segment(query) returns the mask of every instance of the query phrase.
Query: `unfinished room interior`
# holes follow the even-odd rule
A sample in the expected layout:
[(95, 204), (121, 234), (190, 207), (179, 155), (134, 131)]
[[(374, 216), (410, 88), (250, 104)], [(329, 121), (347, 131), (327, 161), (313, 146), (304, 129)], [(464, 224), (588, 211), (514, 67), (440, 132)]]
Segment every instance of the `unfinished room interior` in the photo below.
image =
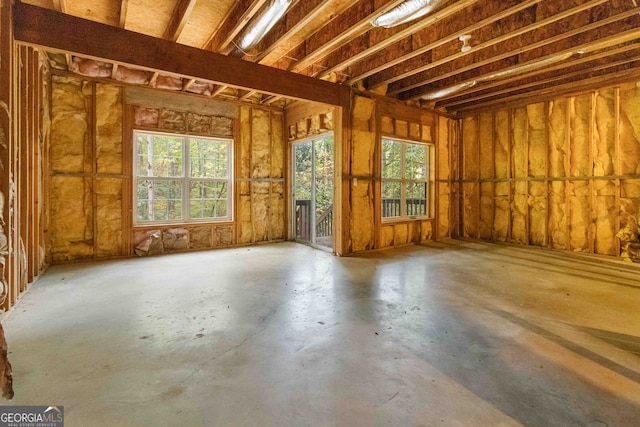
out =
[(0, 0), (0, 389), (0, 407), (31, 405), (56, 407), (70, 426), (638, 426), (640, 409), (640, 5), (629, 0)]

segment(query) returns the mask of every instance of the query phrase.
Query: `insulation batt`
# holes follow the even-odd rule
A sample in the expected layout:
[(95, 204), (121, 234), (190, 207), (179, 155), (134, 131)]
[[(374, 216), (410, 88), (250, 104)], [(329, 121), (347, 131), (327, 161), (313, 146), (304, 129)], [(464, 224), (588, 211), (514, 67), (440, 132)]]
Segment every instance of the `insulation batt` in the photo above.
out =
[(189, 92), (203, 95), (207, 96), (211, 96), (213, 92), (214, 88), (214, 84), (196, 81), (192, 84), (191, 84), (187, 90), (187, 92)]
[(211, 247), (211, 231), (210, 227), (204, 226), (202, 227), (195, 227), (190, 230), (189, 248), (194, 249), (202, 249)]
[(148, 231), (139, 231), (134, 234), (134, 251), (139, 256), (144, 256), (163, 252), (161, 236), (161, 230), (150, 230)]
[(211, 132), (215, 135), (226, 135), (230, 136), (233, 135), (233, 124), (234, 126), (233, 120), (227, 117), (211, 116)]
[(69, 66), (69, 71), (82, 75), (92, 77), (111, 77), (112, 71), (112, 64), (109, 64), (98, 61), (76, 57), (74, 57), (72, 62)]
[(186, 128), (186, 113), (170, 110), (162, 110), (160, 120), (160, 128), (167, 129), (179, 131), (184, 131)]
[(231, 227), (218, 227), (214, 229), (214, 244), (217, 246), (227, 246), (233, 244), (233, 232)]
[(2, 396), (7, 399), (12, 399), (14, 395), (12, 373), (12, 367), (8, 359), (7, 343), (5, 337), (4, 331), (0, 323), (0, 388), (2, 391)]
[(163, 75), (158, 75), (158, 76), (155, 82), (155, 87), (162, 89), (173, 90), (181, 90), (183, 86), (183, 82), (181, 78), (171, 76)]
[(132, 84), (139, 84), (144, 85), (148, 84), (151, 78), (151, 73), (146, 71), (127, 68), (128, 67), (119, 66), (114, 74), (113, 78), (117, 80)]
[(178, 250), (182, 250), (188, 248), (189, 242), (189, 230), (182, 228), (170, 228), (162, 231), (162, 242), (165, 250), (172, 251)]
[(193, 113), (189, 113), (187, 116), (188, 131), (193, 133), (204, 134), (209, 134), (211, 130), (211, 119), (209, 116), (205, 116)]
[(134, 121), (136, 126), (154, 127), (158, 127), (159, 110), (150, 108), (136, 107), (135, 110), (135, 117)]

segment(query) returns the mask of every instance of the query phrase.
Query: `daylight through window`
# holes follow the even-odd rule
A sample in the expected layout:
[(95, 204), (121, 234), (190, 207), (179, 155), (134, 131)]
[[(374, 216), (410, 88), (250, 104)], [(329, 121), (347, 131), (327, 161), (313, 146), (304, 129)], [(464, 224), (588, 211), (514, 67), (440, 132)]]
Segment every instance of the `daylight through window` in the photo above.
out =
[(396, 140), (383, 137), (382, 142), (381, 168), (382, 176), (381, 192), (382, 214), (382, 219), (422, 217), (428, 216), (429, 210), (428, 204), (429, 154), (429, 145)]
[(135, 221), (139, 223), (162, 222), (225, 221), (232, 219), (232, 140), (226, 139), (189, 136), (134, 131)]

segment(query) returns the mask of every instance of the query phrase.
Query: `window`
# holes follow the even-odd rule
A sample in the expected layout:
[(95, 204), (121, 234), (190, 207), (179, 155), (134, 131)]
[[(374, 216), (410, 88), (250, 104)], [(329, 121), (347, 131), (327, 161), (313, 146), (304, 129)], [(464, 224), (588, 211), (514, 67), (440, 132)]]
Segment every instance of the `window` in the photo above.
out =
[(428, 201), (429, 159), (429, 145), (383, 138), (382, 142), (381, 169), (382, 176), (381, 187), (382, 219), (395, 219), (419, 217), (426, 217), (429, 213)]
[(208, 221), (228, 221), (232, 219), (232, 140), (134, 131), (134, 176), (135, 199), (135, 223)]

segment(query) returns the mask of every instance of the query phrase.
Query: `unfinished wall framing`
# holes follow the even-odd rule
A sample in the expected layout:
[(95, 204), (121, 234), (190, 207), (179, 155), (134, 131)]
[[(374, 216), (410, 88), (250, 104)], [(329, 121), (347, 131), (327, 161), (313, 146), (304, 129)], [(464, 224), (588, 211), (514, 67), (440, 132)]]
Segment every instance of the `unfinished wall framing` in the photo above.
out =
[[(285, 238), (283, 113), (270, 108), (243, 106), (178, 94), (173, 94), (88, 80), (69, 75), (54, 75), (52, 81), (51, 197), (51, 254), (54, 262), (62, 262), (175, 252), (280, 240)], [(234, 220), (223, 223), (162, 224), (145, 226), (134, 226), (132, 216), (133, 191), (132, 186), (132, 133), (134, 129), (207, 136), (230, 137), (234, 139), (234, 190)]]
[[(338, 168), (339, 150), (341, 146), (335, 133), (335, 107), (312, 103), (301, 103), (291, 108), (287, 109), (285, 116), (285, 127), (288, 133), (287, 136), (288, 142), (286, 154), (287, 174), (287, 186), (291, 186), (293, 182), (293, 175), (291, 160), (292, 147), (295, 142), (303, 140), (331, 132), (334, 132), (334, 191), (334, 201), (338, 196), (338, 184), (340, 181), (340, 169)], [(295, 219), (292, 218), (287, 229), (287, 238), (292, 241), (294, 237)], [(286, 200), (287, 212), (292, 212), (293, 199), (292, 196), (292, 191), (288, 191)], [(335, 222), (339, 220), (338, 215), (333, 216), (334, 221), (332, 233), (338, 228)], [(334, 203), (334, 213), (338, 211), (343, 205)], [(338, 242), (335, 238), (332, 246), (336, 253), (336, 245)]]
[(51, 186), (50, 201), (50, 228), (51, 256), (54, 263), (72, 261), (118, 257), (127, 254), (125, 237), (127, 209), (122, 199), (131, 178), (125, 173), (123, 141), (123, 87), (84, 80), (70, 76), (52, 75), (52, 88), (50, 163)]
[(240, 127), (236, 155), (236, 186), (237, 244), (246, 244), (283, 240), (286, 236), (286, 224), (288, 216), (286, 210), (285, 162), (284, 113), (273, 109), (262, 108), (258, 106), (242, 106), (240, 110)]
[[(133, 158), (133, 149), (130, 136), (134, 130), (142, 130), (199, 136), (233, 138), (236, 133), (237, 119), (238, 113), (236, 108), (231, 108), (226, 114), (214, 114), (204, 111), (197, 113), (181, 110), (173, 106), (166, 107), (148, 106), (162, 104), (159, 100), (153, 98), (143, 105), (135, 105), (138, 97), (129, 95), (128, 100), (134, 103), (127, 108), (127, 116), (132, 124), (127, 126), (126, 139), (126, 151), (128, 158)], [(235, 227), (233, 222), (217, 223), (204, 223), (152, 225), (134, 225), (132, 239), (133, 253), (139, 256), (153, 255), (179, 251), (205, 249), (220, 246), (229, 246), (235, 243)], [(132, 200), (132, 195), (125, 200)]]
[(638, 254), (638, 217), (640, 211), (640, 89), (638, 83), (619, 86), (509, 109), (487, 112), (463, 118), (461, 142), (462, 232), (463, 237), (492, 241), (522, 244), (640, 261)]
[[(234, 138), (234, 220), (227, 222), (196, 223), (160, 226), (136, 226), (133, 230), (132, 242), (134, 254), (145, 255), (190, 250), (198, 250), (281, 240), (285, 238), (285, 208), (283, 114), (274, 109), (222, 103), (218, 101), (180, 100), (175, 96), (170, 100), (163, 95), (136, 93), (128, 96), (128, 102), (131, 106), (132, 125), (127, 127), (127, 136), (132, 133), (133, 128), (138, 129), (194, 135)], [(126, 152), (132, 153), (130, 146)]]
[[(374, 204), (376, 232), (375, 231), (376, 248), (384, 248), (416, 243), (433, 239), (435, 235), (434, 230), (436, 226), (435, 213), (439, 208), (439, 198), (436, 192), (436, 178), (439, 167), (437, 156), (441, 154), (434, 144), (437, 134), (437, 116), (430, 114), (401, 114), (402, 110), (395, 108), (388, 108), (387, 104), (378, 105), (376, 122), (378, 126), (376, 142), (372, 158), (375, 177), (374, 186), (374, 193), (377, 197), (381, 192), (380, 137), (391, 137), (403, 140), (422, 142), (428, 143), (429, 163), (428, 206), (428, 219), (395, 221), (391, 223), (381, 221), (381, 205), (378, 201)], [(446, 156), (447, 151), (445, 146), (444, 152)], [(448, 156), (445, 163), (449, 164)]]
[[(46, 239), (47, 219), (46, 183), (43, 178), (46, 168), (46, 149), (49, 136), (48, 103), (49, 96), (47, 86), (49, 68), (43, 53), (33, 48), (9, 43), (10, 52), (3, 51), (1, 55), (12, 55), (15, 60), (3, 62), (14, 65), (13, 69), (2, 68), (2, 84), (0, 102), (3, 107), (0, 125), (0, 168), (2, 172), (2, 186), (0, 194), (0, 221), (2, 228), (0, 235), (0, 279), (1, 283), (0, 302), (4, 311), (8, 310), (16, 303), (17, 299), (44, 270), (48, 264)], [(3, 34), (2, 46), (6, 46), (6, 41)]]
[[(454, 122), (433, 112), (390, 102), (381, 99), (355, 95), (353, 99), (351, 125), (351, 144), (348, 156), (346, 176), (349, 181), (350, 226), (349, 243), (350, 252), (359, 252), (405, 245), (451, 236), (452, 219), (450, 211), (453, 188), (451, 158), (455, 128)], [(411, 219), (389, 223), (381, 221), (380, 202), (380, 139), (383, 135), (401, 139), (425, 142), (430, 144), (430, 179), (429, 190), (430, 214), (428, 219)]]

